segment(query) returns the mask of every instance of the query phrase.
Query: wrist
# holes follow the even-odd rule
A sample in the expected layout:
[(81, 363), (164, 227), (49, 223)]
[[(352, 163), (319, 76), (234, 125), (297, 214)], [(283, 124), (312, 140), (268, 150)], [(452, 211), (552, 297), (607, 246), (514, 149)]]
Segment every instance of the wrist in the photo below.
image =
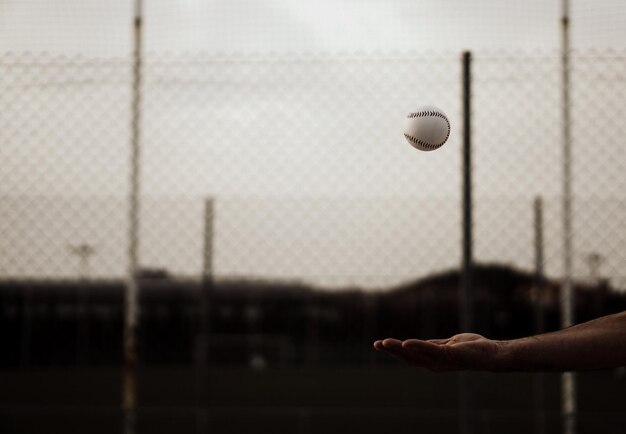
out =
[(516, 365), (516, 341), (512, 340), (502, 340), (496, 341), (497, 351), (491, 371), (495, 372), (512, 371), (518, 369)]

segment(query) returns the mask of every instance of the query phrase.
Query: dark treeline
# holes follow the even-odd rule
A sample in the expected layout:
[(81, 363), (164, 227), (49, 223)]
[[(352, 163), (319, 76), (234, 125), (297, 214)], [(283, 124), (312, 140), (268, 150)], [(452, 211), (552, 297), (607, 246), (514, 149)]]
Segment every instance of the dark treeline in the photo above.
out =
[[(458, 303), (459, 272), (450, 271), (378, 292), (363, 292), (357, 288), (329, 291), (298, 283), (227, 279), (214, 282), (176, 279), (164, 275), (146, 276), (140, 280), (140, 310), (138, 332), (140, 364), (189, 364), (197, 361), (200, 346), (208, 345), (209, 363), (234, 365), (249, 364), (255, 367), (329, 363), (369, 364), (383, 362), (371, 348), (372, 340), (385, 337), (410, 338), (445, 337), (459, 332)], [(2, 341), (0, 367), (32, 366), (112, 365), (121, 363), (124, 285), (122, 281), (53, 281), (8, 280), (0, 282), (0, 337)], [(537, 291), (534, 276), (507, 267), (491, 265), (474, 267), (475, 319), (474, 331), (493, 338), (513, 338), (536, 333)], [(581, 321), (626, 309), (626, 296), (614, 291), (604, 282), (592, 284), (576, 284), (576, 320)], [(541, 286), (542, 318), (545, 332), (559, 328), (559, 282), (545, 281)], [(203, 313), (201, 297), (205, 297), (207, 309)]]

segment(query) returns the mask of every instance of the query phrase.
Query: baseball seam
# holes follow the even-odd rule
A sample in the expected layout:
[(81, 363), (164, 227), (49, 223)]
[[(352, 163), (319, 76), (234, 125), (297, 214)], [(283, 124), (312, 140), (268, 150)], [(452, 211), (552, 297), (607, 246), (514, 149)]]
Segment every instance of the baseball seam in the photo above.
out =
[(425, 142), (420, 139), (414, 137), (405, 133), (404, 135), (407, 139), (416, 144), (424, 147), (428, 149), (435, 149), (441, 146), (446, 142), (449, 137), (450, 133), (450, 123), (447, 117), (443, 113), (436, 111), (432, 111), (429, 110), (425, 111), (415, 112), (407, 114), (407, 118), (411, 118), (431, 116), (437, 117), (441, 118), (445, 120), (447, 125), (447, 132), (446, 136), (441, 143), (437, 144), (433, 144)]
[(431, 144), (423, 141), (405, 133), (404, 136), (410, 141), (415, 144), (427, 149), (435, 149), (442, 145)]

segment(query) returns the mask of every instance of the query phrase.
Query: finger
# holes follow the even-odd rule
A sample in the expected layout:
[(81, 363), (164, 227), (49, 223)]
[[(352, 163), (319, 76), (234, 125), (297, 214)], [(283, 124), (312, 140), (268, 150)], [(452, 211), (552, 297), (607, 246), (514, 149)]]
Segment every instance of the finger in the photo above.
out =
[(412, 360), (414, 364), (427, 369), (432, 370), (436, 370), (438, 362), (432, 358), (424, 354), (409, 348), (403, 348), (402, 352), (404, 356)]
[(380, 351), (384, 351), (383, 342), (382, 340), (376, 340), (373, 345), (376, 350)]
[(459, 369), (458, 365), (455, 360), (451, 357), (451, 352), (448, 346), (420, 340), (412, 339), (404, 342), (403, 344), (407, 352), (412, 353), (414, 358), (420, 357), (428, 362), (423, 365), (434, 372), (444, 372)]
[(382, 345), (387, 349), (402, 349), (402, 341), (392, 338), (387, 338), (382, 341)]
[(419, 365), (419, 363), (414, 359), (408, 355), (405, 351), (396, 349), (388, 348), (384, 348), (386, 349), (382, 350), (386, 352), (395, 358), (405, 363), (412, 365)]
[[(383, 342), (383, 349), (395, 357), (406, 362), (407, 363), (434, 371), (440, 371), (448, 369), (450, 367), (442, 365), (442, 360), (439, 358), (434, 358), (429, 355), (404, 345), (404, 342), (396, 339), (385, 339)], [(429, 344), (437, 349), (439, 347), (435, 344)], [(424, 342), (424, 341), (415, 340), (415, 341)]]
[(411, 339), (403, 341), (403, 347), (408, 350), (410, 350), (415, 353), (437, 360), (447, 359), (448, 353), (449, 355), (448, 347), (432, 342), (415, 339)]
[(386, 352), (398, 359), (408, 364), (415, 365), (416, 361), (405, 352), (402, 346), (402, 341), (395, 339), (389, 338), (381, 341), (381, 350)]
[(394, 348), (387, 348), (383, 347), (383, 351), (388, 353), (395, 358), (413, 366), (423, 368), (431, 371), (438, 372), (447, 371), (453, 368), (440, 360), (435, 360), (413, 350), (405, 348), (400, 349)]
[(474, 363), (471, 356), (472, 352), (467, 350), (463, 344), (453, 345), (440, 345), (429, 342), (414, 339), (414, 340), (405, 341), (404, 345), (410, 349), (432, 359), (448, 370), (470, 369)]
[(451, 338), (446, 338), (444, 339), (430, 339), (426, 341), (432, 343), (439, 345), (444, 345), (450, 342)]
[(383, 341), (383, 343), (385, 350), (390, 352), (406, 361), (410, 361), (411, 364), (427, 368), (432, 370), (433, 361), (431, 357), (427, 357), (423, 354), (408, 349), (404, 346), (404, 342), (396, 339), (387, 339)]

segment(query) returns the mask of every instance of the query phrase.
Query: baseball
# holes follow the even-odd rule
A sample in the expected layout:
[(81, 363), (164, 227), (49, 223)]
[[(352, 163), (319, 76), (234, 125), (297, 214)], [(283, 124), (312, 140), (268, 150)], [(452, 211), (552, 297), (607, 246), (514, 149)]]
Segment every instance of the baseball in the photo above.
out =
[(404, 135), (408, 142), (415, 148), (424, 151), (430, 151), (440, 148), (447, 140), (450, 133), (450, 124), (448, 118), (442, 110), (433, 106), (422, 106), (407, 115), (404, 128)]

